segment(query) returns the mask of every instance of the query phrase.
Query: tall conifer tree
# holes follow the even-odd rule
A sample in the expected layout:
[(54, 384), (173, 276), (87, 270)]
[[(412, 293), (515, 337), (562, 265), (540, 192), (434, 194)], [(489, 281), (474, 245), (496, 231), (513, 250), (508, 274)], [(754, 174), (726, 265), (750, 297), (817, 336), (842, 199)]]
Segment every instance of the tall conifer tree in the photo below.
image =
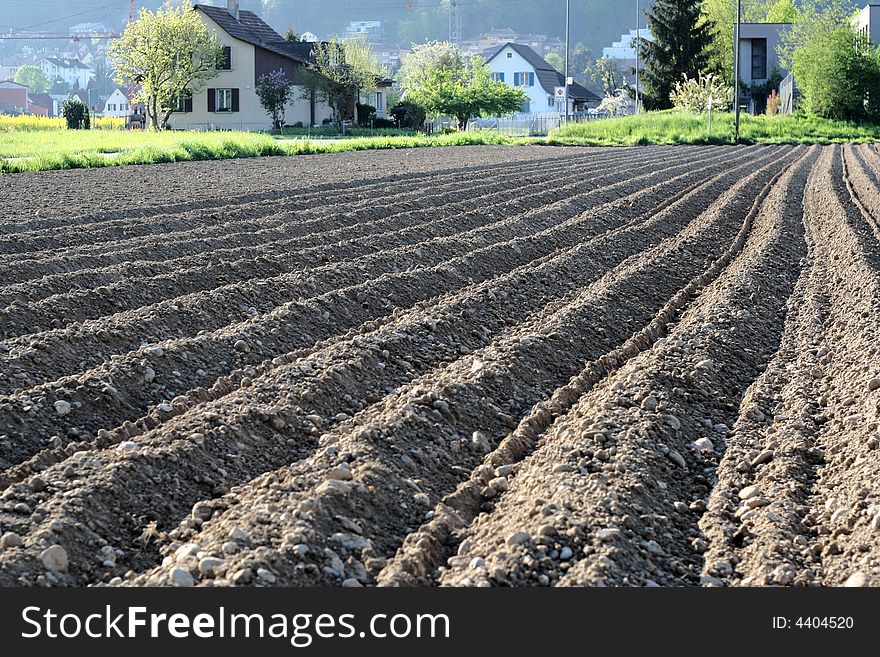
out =
[(712, 25), (701, 16), (701, 0), (657, 0), (651, 12), (647, 13), (647, 24), (655, 41), (642, 40), (641, 54), (645, 63), (645, 70), (641, 79), (645, 86), (645, 105), (647, 109), (666, 109), (672, 106), (669, 96), (674, 85), (684, 77), (695, 78), (697, 74), (706, 71), (709, 59), (709, 46), (712, 40)]

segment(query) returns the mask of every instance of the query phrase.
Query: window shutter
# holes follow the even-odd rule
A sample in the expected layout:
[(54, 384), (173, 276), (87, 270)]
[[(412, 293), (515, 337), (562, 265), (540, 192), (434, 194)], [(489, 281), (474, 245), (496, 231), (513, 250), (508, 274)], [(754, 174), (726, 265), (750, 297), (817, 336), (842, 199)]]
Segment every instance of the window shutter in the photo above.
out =
[(534, 74), (535, 73), (531, 72), (527, 75), (529, 75), (529, 85), (527, 86), (534, 86)]
[(193, 112), (193, 99), (191, 94), (184, 99), (184, 112)]
[(232, 112), (239, 112), (239, 88), (232, 88)]
[(221, 68), (225, 70), (231, 70), (231, 46), (223, 46), (223, 62)]
[(514, 86), (520, 86), (520, 75), (517, 71), (514, 74)]
[(504, 72), (500, 72), (502, 73), (499, 73), (499, 80), (502, 82), (504, 82), (505, 78), (505, 76)]
[(210, 88), (207, 91), (207, 106), (208, 112), (216, 112), (216, 89)]

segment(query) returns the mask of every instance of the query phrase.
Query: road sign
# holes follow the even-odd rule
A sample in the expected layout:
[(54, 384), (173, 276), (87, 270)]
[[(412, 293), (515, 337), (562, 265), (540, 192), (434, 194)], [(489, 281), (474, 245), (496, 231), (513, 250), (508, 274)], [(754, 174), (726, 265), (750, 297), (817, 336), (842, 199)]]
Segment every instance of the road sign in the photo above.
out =
[(564, 98), (565, 94), (565, 87), (559, 86), (555, 87), (554, 88), (554, 96), (557, 98)]

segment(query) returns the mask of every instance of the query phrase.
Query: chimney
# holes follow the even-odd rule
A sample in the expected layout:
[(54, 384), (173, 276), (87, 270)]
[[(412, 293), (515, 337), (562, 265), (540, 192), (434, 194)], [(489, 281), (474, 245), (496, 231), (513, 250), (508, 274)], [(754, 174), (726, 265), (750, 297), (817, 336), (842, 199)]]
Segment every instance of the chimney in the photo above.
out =
[(237, 20), (239, 20), (239, 0), (227, 0), (227, 10), (230, 15)]

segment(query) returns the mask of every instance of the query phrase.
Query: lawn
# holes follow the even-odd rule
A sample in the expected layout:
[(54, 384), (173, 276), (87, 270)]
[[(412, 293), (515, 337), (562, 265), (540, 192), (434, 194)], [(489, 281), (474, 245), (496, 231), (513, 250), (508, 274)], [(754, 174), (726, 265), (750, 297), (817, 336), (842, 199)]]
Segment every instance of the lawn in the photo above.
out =
[[(636, 116), (607, 119), (567, 125), (551, 133), (547, 139), (510, 137), (488, 130), (438, 135), (404, 134), (392, 130), (371, 136), (350, 135), (345, 138), (333, 138), (320, 132), (310, 138), (288, 133), (279, 139), (268, 134), (246, 132), (130, 131), (115, 129), (113, 123), (97, 124), (101, 128), (87, 131), (65, 130), (59, 120), (0, 116), (0, 173), (249, 157), (322, 153), (377, 149), (477, 145), (510, 145), (533, 144), (601, 146), (656, 144), (720, 144), (733, 142), (733, 115), (729, 113), (715, 114), (710, 131), (707, 116), (667, 112), (651, 112)], [(880, 126), (860, 125), (802, 116), (753, 117), (743, 114), (741, 124), (741, 141), (751, 144), (868, 142), (880, 140)]]
[(164, 132), (109, 130), (76, 131), (63, 129), (5, 130), (0, 125), (0, 173), (107, 166), (282, 155), (292, 155), (377, 149), (524, 143), (529, 140), (511, 138), (495, 133), (458, 133), (446, 135), (431, 135), (355, 137), (344, 139), (277, 139), (267, 134), (243, 132), (205, 132), (171, 131)]
[[(566, 125), (552, 132), (548, 138), (548, 144), (602, 146), (664, 144), (712, 144), (733, 143), (734, 113), (713, 113), (711, 132), (708, 123), (708, 116), (667, 111), (663, 112), (649, 112), (634, 116), (605, 119)], [(880, 140), (880, 125), (860, 125), (844, 122), (796, 115), (782, 116), (754, 116), (741, 114), (740, 142), (752, 144), (789, 144), (812, 143), (870, 142)]]

